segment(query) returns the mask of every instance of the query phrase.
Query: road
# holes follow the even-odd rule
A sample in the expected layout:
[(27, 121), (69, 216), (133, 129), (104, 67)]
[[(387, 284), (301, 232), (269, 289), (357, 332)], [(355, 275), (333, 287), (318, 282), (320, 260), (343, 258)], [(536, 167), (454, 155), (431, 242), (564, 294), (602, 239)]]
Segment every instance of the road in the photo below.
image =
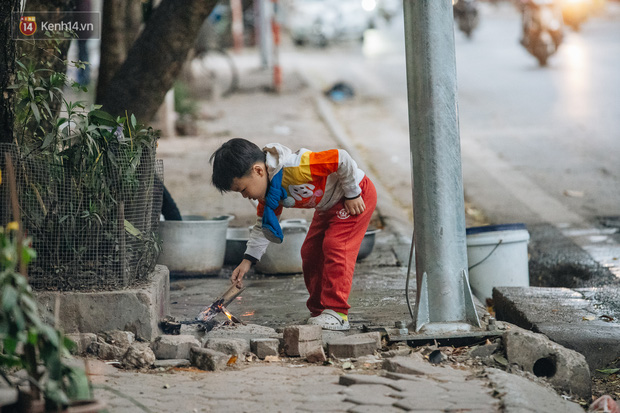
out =
[[(459, 32), (455, 33), (464, 183), (467, 197), (482, 209), (492, 222), (558, 223), (592, 221), (598, 217), (620, 215), (620, 170), (618, 166), (620, 125), (620, 78), (617, 74), (620, 63), (620, 15), (614, 14), (594, 17), (584, 25), (580, 34), (568, 30), (558, 53), (550, 59), (549, 67), (541, 68), (518, 42), (520, 25), (519, 14), (509, 3), (495, 7), (483, 4), (481, 23), (471, 41)], [(375, 114), (367, 113), (372, 119), (381, 122), (381, 127), (347, 125), (363, 153), (385, 152), (386, 158), (403, 166), (400, 175), (409, 176), (407, 113), (406, 78), (402, 21), (398, 18), (393, 25), (370, 32), (363, 44), (336, 45), (326, 50), (304, 49), (303, 67), (320, 87), (327, 88), (336, 81), (345, 80), (354, 87), (365, 111), (377, 110)], [(337, 108), (344, 119), (354, 119), (353, 111), (344, 103)], [(390, 175), (384, 184), (398, 188), (402, 182), (395, 186)]]
[[(463, 179), (466, 198), (493, 224), (523, 222), (531, 232), (530, 248), (541, 255), (534, 262), (547, 269), (568, 260), (608, 274), (597, 285), (609, 283), (609, 270), (617, 282), (620, 276), (620, 169), (618, 161), (620, 157), (620, 100), (617, 96), (620, 89), (620, 41), (620, 8), (618, 2), (608, 3), (606, 13), (591, 17), (578, 33), (568, 29), (558, 53), (550, 58), (548, 67), (539, 67), (537, 62), (520, 44), (520, 15), (509, 2), (496, 6), (481, 4), (481, 23), (470, 40), (457, 30), (455, 37)], [(326, 49), (298, 48), (293, 58), (315, 86), (325, 90), (338, 81), (346, 81), (357, 91), (354, 99), (334, 103), (335, 113), (374, 175), (388, 191), (394, 202), (412, 220), (412, 202), (403, 22), (398, 18), (390, 24), (368, 32), (363, 43), (336, 44)], [(566, 277), (579, 279), (564, 286), (581, 286), (580, 282), (591, 276), (582, 272)]]

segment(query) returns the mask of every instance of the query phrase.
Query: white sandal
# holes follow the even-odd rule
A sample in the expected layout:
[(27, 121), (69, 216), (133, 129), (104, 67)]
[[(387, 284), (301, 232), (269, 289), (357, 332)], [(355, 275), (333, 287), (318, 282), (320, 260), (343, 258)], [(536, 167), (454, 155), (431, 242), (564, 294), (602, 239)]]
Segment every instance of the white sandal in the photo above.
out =
[(310, 317), (307, 323), (311, 325), (318, 325), (327, 330), (345, 331), (351, 329), (348, 321), (343, 319), (338, 313), (331, 309), (327, 309), (322, 312), (319, 316), (314, 317)]

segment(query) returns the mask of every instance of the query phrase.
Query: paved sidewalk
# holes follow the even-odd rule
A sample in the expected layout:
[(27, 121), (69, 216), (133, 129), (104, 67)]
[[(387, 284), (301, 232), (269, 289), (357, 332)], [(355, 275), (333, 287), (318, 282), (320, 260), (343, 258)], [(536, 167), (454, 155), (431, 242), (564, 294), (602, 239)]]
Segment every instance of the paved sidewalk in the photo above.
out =
[[(300, 411), (323, 412), (442, 412), (446, 411), (503, 412), (583, 412), (578, 404), (565, 400), (538, 379), (529, 379), (478, 363), (461, 363), (457, 357), (435, 366), (419, 351), (392, 346), (370, 356), (313, 364), (298, 358), (278, 358), (271, 362), (254, 359), (240, 360), (219, 371), (207, 372), (190, 367), (158, 368), (146, 372), (124, 371), (100, 361), (89, 361), (89, 370), (98, 397), (108, 402), (110, 412), (284, 412)], [(246, 56), (241, 78), (241, 91), (215, 102), (201, 102), (203, 118), (199, 125), (201, 134), (194, 137), (163, 137), (159, 144), (158, 155), (165, 163), (165, 182), (183, 213), (208, 215), (235, 214), (232, 226), (243, 226), (253, 222), (255, 210), (249, 202), (234, 194), (222, 195), (210, 185), (210, 167), (207, 159), (221, 143), (233, 137), (244, 137), (261, 144), (276, 141), (293, 148), (302, 146), (317, 150), (355, 145), (340, 136), (336, 139), (320, 110), (329, 110), (329, 105), (318, 110), (317, 91), (307, 87), (297, 72), (284, 67), (284, 91), (279, 95), (263, 90), (270, 85), (270, 73), (253, 67), (252, 57)], [(362, 328), (392, 327), (395, 321), (409, 322), (409, 316), (404, 292), (409, 244), (402, 226), (404, 218), (394, 211), (399, 210), (380, 200), (375, 223), (385, 222), (384, 231), (378, 234), (375, 251), (357, 267), (351, 299), (351, 333), (360, 332)], [(245, 322), (278, 329), (288, 325), (302, 324), (308, 315), (304, 303), (307, 295), (301, 276), (273, 277), (249, 274), (243, 298), (231, 304), (228, 308)], [(190, 319), (228, 286), (231, 268), (224, 268), (219, 278), (171, 280), (171, 315), (180, 320)], [(310, 218), (309, 211), (285, 211), (285, 218)], [(486, 310), (479, 305), (480, 315)]]

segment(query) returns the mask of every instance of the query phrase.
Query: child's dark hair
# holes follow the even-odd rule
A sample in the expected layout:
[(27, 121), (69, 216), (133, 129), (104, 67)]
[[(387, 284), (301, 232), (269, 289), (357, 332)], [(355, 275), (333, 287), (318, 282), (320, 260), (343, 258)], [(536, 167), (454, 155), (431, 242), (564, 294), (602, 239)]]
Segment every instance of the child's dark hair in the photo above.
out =
[(255, 144), (245, 139), (239, 138), (234, 138), (225, 143), (211, 156), (209, 161), (213, 166), (212, 184), (222, 193), (230, 190), (234, 178), (241, 178), (250, 172), (252, 166), (257, 162), (265, 162), (266, 158), (265, 153)]

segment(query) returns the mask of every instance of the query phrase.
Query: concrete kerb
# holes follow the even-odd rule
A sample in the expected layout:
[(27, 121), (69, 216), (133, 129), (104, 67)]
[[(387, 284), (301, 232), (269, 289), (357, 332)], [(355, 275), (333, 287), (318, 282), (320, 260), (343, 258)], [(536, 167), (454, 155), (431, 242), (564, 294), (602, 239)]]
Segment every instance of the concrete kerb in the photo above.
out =
[(169, 313), (169, 294), (170, 286), (168, 267), (157, 265), (144, 285), (117, 291), (79, 292), (51, 292), (45, 291), (36, 293), (37, 301), (51, 314), (55, 314), (56, 303), (59, 301), (57, 318), (60, 326), (66, 333), (98, 333), (103, 331), (120, 330), (133, 332), (138, 340), (151, 341), (161, 334), (159, 327), (159, 321)]

